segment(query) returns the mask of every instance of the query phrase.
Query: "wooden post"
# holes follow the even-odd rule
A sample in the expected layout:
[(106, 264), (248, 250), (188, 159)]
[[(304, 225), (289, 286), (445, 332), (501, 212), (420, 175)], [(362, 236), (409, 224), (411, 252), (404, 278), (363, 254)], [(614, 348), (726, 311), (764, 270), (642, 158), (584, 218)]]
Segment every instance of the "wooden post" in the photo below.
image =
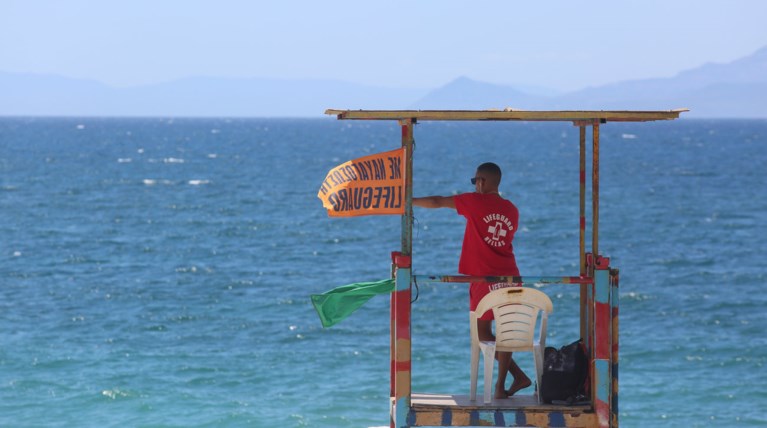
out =
[(410, 256), (412, 251), (413, 208), (412, 204), (413, 190), (413, 153), (414, 143), (413, 130), (415, 121), (414, 119), (400, 121), (402, 132), (402, 145), (405, 149), (405, 212), (402, 217), (402, 235), (401, 252), (405, 255)]
[[(586, 304), (582, 309), (583, 315), (586, 319), (586, 334), (584, 338), (587, 348), (587, 353), (589, 356), (589, 362), (593, 361), (595, 349), (595, 330), (594, 309), (595, 305), (594, 300), (594, 291), (596, 284), (587, 284)], [(586, 253), (587, 276), (595, 279), (595, 256), (591, 253)], [(590, 379), (592, 379), (590, 391), (590, 401), (593, 405), (595, 401), (595, 390), (593, 381), (595, 377), (592, 363), (589, 366)]]
[(597, 257), (594, 271), (593, 304), (594, 330), (594, 348), (592, 352), (593, 357), (591, 370), (592, 376), (592, 393), (594, 409), (597, 415), (598, 426), (607, 427), (611, 426), (612, 414), (611, 402), (612, 390), (612, 362), (611, 351), (613, 338), (612, 333), (612, 310), (611, 293), (612, 289), (609, 276), (609, 259), (604, 257)]
[(396, 288), (391, 297), (393, 319), (392, 324), (392, 351), (391, 380), (392, 392), (390, 405), (391, 417), (391, 428), (409, 427), (407, 420), (411, 405), (411, 333), (410, 326), (411, 294), (410, 287), (411, 269), (409, 265), (410, 257), (401, 256), (403, 267), (397, 267)]
[[(586, 130), (585, 125), (579, 125), (580, 134), (579, 143), (580, 160), (579, 167), (579, 194), (580, 198), (579, 203), (579, 257), (580, 275), (584, 276), (586, 272), (585, 226), (586, 186), (586, 148), (585, 144), (586, 134)], [(588, 288), (584, 283), (580, 287), (580, 338), (587, 338), (587, 330), (588, 326), (585, 308), (587, 304), (587, 296)]]
[(618, 401), (619, 388), (618, 384), (619, 372), (619, 273), (618, 269), (610, 269), (610, 281), (611, 291), (610, 300), (611, 304), (612, 336), (611, 359), (611, 374), (612, 378), (610, 402), (611, 414), (611, 427), (617, 428), (619, 425), (619, 412)]
[(592, 213), (593, 217), (592, 224), (592, 253), (595, 257), (599, 257), (598, 246), (599, 216), (599, 161), (599, 121), (595, 120), (592, 125), (593, 133), (592, 138), (593, 142), (592, 157)]
[(412, 212), (412, 181), (413, 131), (414, 120), (400, 120), (402, 131), (402, 145), (405, 149), (405, 212), (402, 217), (401, 224), (401, 251), (395, 258), (396, 272), (395, 290), (391, 296), (391, 331), (390, 342), (391, 346), (390, 413), (390, 424), (391, 428), (409, 427), (408, 417), (411, 405), (411, 295), (412, 273), (411, 266), (413, 213)]

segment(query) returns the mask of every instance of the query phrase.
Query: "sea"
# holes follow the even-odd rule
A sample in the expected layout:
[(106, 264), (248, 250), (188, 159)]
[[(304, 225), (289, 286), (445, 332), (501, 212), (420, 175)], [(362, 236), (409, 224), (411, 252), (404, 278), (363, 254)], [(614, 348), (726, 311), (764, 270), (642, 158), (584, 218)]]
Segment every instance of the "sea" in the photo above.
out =
[[(323, 329), (309, 296), (351, 283), (390, 278), (391, 252), (401, 250), (401, 219), (397, 216), (329, 218), (316, 194), (328, 170), (346, 161), (401, 146), (401, 131), (397, 122), (339, 121), (333, 117), (305, 119), (211, 118), (70, 118), (0, 117), (0, 427), (365, 427), (389, 425), (389, 297), (378, 295), (340, 324)], [(598, 249), (620, 273), (620, 328), (619, 421), (625, 427), (767, 426), (767, 120), (716, 120), (684, 118), (676, 121), (601, 124)], [(469, 181), (480, 162), (495, 161), (503, 170), (502, 194), (519, 206), (521, 224), (513, 242), (522, 276), (567, 276), (579, 274), (579, 129), (570, 123), (513, 122), (421, 122), (415, 126), (414, 194), (449, 195), (474, 190)], [(465, 284), (420, 283), (414, 288), (412, 310), (413, 392), (469, 394), (468, 292)], [(456, 274), (464, 220), (450, 209), (415, 209), (413, 268), (418, 275)], [(558, 347), (579, 339), (578, 285), (540, 286), (554, 301), (546, 345)], [(515, 356), (524, 370), (532, 374), (532, 357), (523, 353)], [(587, 248), (591, 250), (591, 204), (587, 204)]]

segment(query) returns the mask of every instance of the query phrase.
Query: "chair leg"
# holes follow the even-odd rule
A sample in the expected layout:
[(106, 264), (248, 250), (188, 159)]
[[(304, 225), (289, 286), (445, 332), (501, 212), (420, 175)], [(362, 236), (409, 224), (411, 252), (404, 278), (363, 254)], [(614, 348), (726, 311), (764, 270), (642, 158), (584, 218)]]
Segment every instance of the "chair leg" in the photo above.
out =
[(489, 344), (482, 347), (484, 362), (484, 403), (488, 404), (492, 402), (492, 398), (491, 393), (493, 381), (493, 371), (495, 359), (495, 343)]
[(471, 380), (470, 393), (470, 400), (475, 402), (476, 398), (476, 392), (477, 388), (478, 374), (479, 356), (480, 350), (478, 346), (474, 347), (474, 345), (471, 350), (471, 357), (470, 376)]
[(537, 400), (539, 404), (542, 404), (541, 385), (543, 365), (543, 356), (541, 346), (535, 343), (533, 351), (536, 379), (536, 390)]

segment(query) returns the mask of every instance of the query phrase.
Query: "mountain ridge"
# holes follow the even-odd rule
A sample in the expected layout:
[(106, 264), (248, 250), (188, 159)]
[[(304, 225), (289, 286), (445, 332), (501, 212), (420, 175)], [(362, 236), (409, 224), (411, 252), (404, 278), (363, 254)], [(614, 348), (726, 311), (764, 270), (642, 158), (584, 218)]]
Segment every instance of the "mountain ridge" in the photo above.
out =
[(361, 109), (494, 109), (512, 108), (527, 110), (665, 110), (688, 107), (691, 111), (685, 117), (718, 117), (767, 118), (767, 45), (750, 55), (727, 63), (706, 63), (698, 67), (682, 71), (671, 77), (629, 80), (552, 95), (526, 92), (513, 85), (502, 85), (484, 82), (461, 76), (437, 88), (431, 89), (394, 88), (326, 79), (310, 79), (187, 77), (167, 82), (126, 88), (116, 88), (91, 80), (41, 74), (0, 72), (0, 116), (156, 116), (319, 117), (328, 108)]

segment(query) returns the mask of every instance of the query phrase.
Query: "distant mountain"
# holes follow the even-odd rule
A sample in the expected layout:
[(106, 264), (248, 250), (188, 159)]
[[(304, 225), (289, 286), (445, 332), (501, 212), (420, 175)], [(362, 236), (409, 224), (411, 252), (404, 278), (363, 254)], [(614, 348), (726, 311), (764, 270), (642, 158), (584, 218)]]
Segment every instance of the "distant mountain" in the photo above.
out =
[(405, 107), (415, 109), (467, 109), (467, 110), (509, 107), (538, 105), (543, 97), (526, 93), (509, 86), (499, 85), (472, 80), (466, 77), (460, 77), (442, 87), (430, 92), (423, 98)]
[(290, 117), (321, 116), (327, 108), (340, 106), (356, 109), (392, 109), (401, 108), (403, 99), (412, 99), (422, 95), (426, 91), (361, 85), (347, 82), (328, 80), (236, 79), (204, 78), (188, 78), (165, 83), (133, 89), (126, 92), (124, 97), (131, 102), (130, 111), (147, 112), (151, 115), (165, 115), (174, 114), (188, 116), (235, 116)]
[(578, 105), (588, 108), (619, 109), (655, 109), (685, 107), (690, 108), (690, 116), (709, 117), (767, 117), (767, 46), (751, 55), (727, 64), (706, 64), (700, 67), (682, 72), (671, 78), (627, 81), (605, 86), (590, 88), (564, 95), (556, 100), (557, 107), (568, 108)]
[(159, 84), (128, 88), (115, 88), (94, 81), (64, 78), (59, 76), (0, 72), (0, 115), (133, 116), (171, 116), (318, 117), (328, 108), (359, 109), (502, 109), (507, 107), (531, 110), (553, 109), (642, 110), (665, 110), (685, 107), (692, 110), (683, 117), (720, 117), (767, 118), (767, 46), (750, 55), (727, 64), (706, 64), (669, 78), (634, 80), (588, 88), (560, 95), (544, 89), (492, 84), (461, 77), (433, 90), (390, 88), (330, 80), (234, 79), (203, 77), (186, 78)]
[(752, 117), (767, 118), (767, 46), (751, 55), (727, 64), (706, 64), (700, 67), (682, 72), (672, 78), (636, 80), (589, 88), (557, 96), (537, 96), (523, 93), (510, 86), (498, 85), (473, 81), (464, 77), (459, 78), (431, 92), (410, 106), (419, 109), (444, 108), (501, 109), (508, 107), (529, 110), (548, 109), (577, 110), (584, 109), (609, 110), (667, 110), (677, 108), (688, 108), (692, 111), (684, 117)]
[(0, 72), (0, 115), (59, 116), (159, 116), (303, 117), (322, 116), (326, 108), (378, 109), (398, 109), (425, 94), (428, 90), (379, 87), (329, 80), (234, 79), (201, 77), (187, 78), (159, 84), (127, 88), (115, 88), (93, 81), (63, 78), (57, 76)]

